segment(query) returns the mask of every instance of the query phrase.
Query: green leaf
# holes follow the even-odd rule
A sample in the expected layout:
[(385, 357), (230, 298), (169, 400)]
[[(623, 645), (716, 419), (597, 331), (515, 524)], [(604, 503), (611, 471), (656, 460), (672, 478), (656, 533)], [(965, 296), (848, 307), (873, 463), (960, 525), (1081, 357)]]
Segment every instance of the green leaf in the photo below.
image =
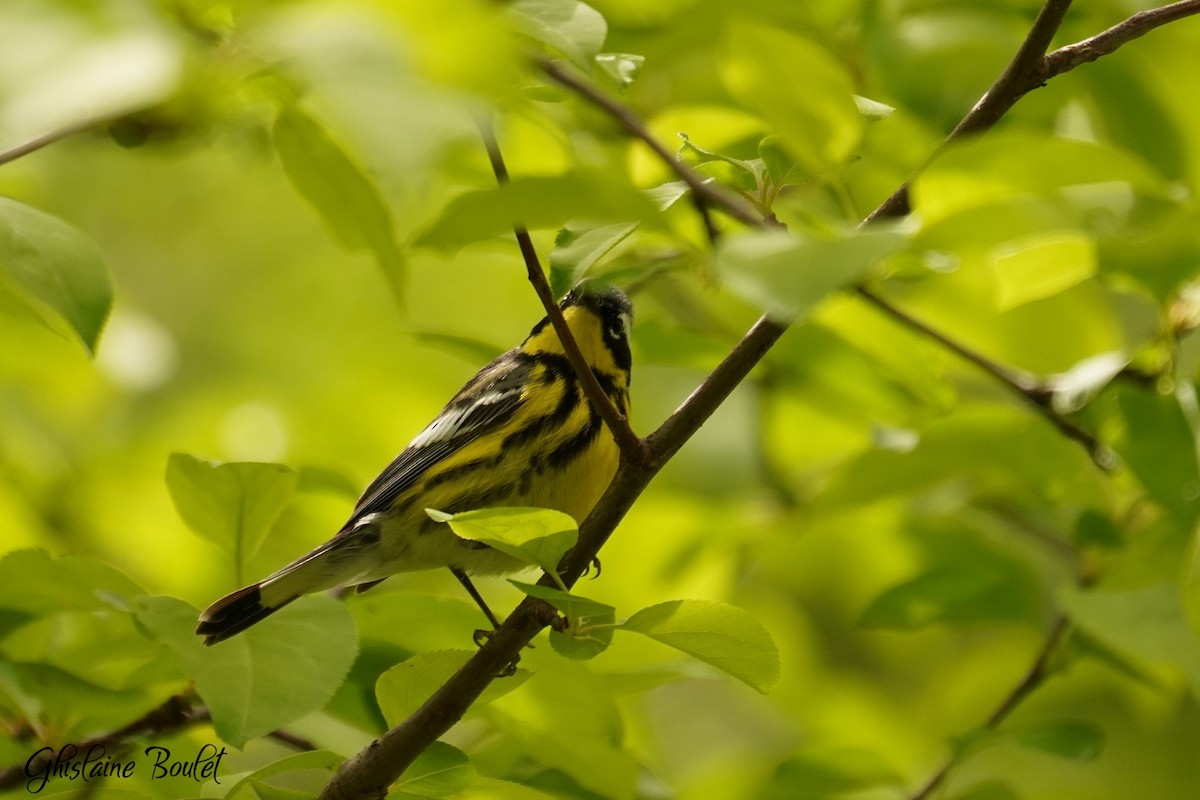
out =
[(138, 623), (177, 656), (183, 673), (195, 681), (196, 689), (210, 710), (214, 728), (222, 739), (240, 748), (251, 739), (266, 734), (324, 706), (334, 694), (356, 657), (357, 639), (350, 614), (341, 603), (323, 595), (302, 598), (235, 637), (207, 649), (194, 632), (199, 612), (187, 603), (170, 597), (152, 597), (139, 600)]
[(1092, 238), (1076, 231), (1050, 231), (1007, 242), (992, 252), (990, 262), (998, 287), (997, 306), (1002, 311), (1036, 300), (1051, 296), (1095, 275), (1097, 267), (1096, 247)]
[[(394, 726), (405, 720), (423, 704), (456, 672), (475, 654), (470, 650), (438, 650), (418, 654), (407, 660), (390, 668), (379, 677), (375, 686), (375, 695), (384, 716), (390, 726)], [(493, 681), (476, 702), (476, 708), (489, 703), (522, 685), (532, 675), (528, 670), (518, 669), (515, 674), (502, 680)]]
[(1125, 590), (1066, 590), (1062, 597), (1064, 608), (1073, 622), (1135, 665), (1152, 665), (1161, 669), (1165, 667), (1186, 677), (1194, 695), (1200, 696), (1200, 644), (1188, 625), (1178, 585), (1174, 583), (1162, 583), (1139, 589)]
[(331, 751), (315, 750), (288, 756), (242, 776), (225, 791), (224, 796), (227, 800), (232, 800), (256, 783), (264, 784), (266, 778), (294, 771), (317, 769), (330, 769), (341, 763), (343, 757)]
[(893, 114), (896, 109), (889, 105), (858, 95), (854, 95), (853, 99), (860, 114), (868, 121), (877, 121), (885, 119)]
[(294, 470), (279, 464), (247, 462), (218, 463), (204, 460), (182, 453), (171, 453), (166, 473), (167, 485), (179, 515), (196, 534), (218, 545), (232, 560), (239, 584), (245, 565), (255, 554), (296, 488), (299, 476)]
[(1058, 721), (1044, 724), (1013, 733), (1012, 739), (1023, 746), (1045, 752), (1074, 761), (1092, 761), (1099, 757), (1104, 748), (1105, 738), (1103, 730), (1093, 723), (1080, 721)]
[(115, 568), (99, 560), (84, 556), (67, 556), (56, 560), (42, 550), (20, 550), (5, 554), (0, 560), (0, 607), (35, 615), (39, 614), (68, 611), (90, 611), (110, 607), (114, 599), (128, 601), (145, 593), (143, 589)]
[(58, 218), (6, 197), (0, 197), (0, 304), (11, 304), (18, 312), (37, 320), (57, 333), (66, 328), (73, 332), (90, 352), (94, 352), (102, 329), (111, 309), (113, 295), (109, 276), (102, 255), (96, 245), (80, 231)]
[(509, 17), (516, 29), (565, 56), (581, 69), (590, 70), (593, 61), (603, 45), (607, 32), (607, 25), (602, 15), (591, 7), (576, 0), (519, 0), (509, 5)]
[(1026, 132), (1006, 131), (982, 137), (968, 137), (952, 143), (929, 167), (918, 175), (912, 186), (912, 203), (926, 225), (967, 210), (1026, 195), (1046, 195), (1068, 187), (1089, 187), (1086, 191), (1075, 190), (1068, 198), (1081, 207), (1108, 203), (1112, 187), (1123, 184), (1134, 192), (1154, 196), (1169, 197), (1171, 190), (1166, 182), (1136, 156), (1102, 144)]
[(658, 211), (649, 197), (627, 185), (597, 175), (577, 174), (515, 178), (511, 182), (495, 188), (467, 192), (454, 198), (425, 232), (418, 237), (417, 245), (455, 250), (470, 243), (500, 236), (511, 236), (514, 226), (522, 225), (530, 229), (560, 228), (572, 220), (581, 219), (594, 223), (611, 221), (624, 223), (635, 222), (658, 224)]
[(602, 652), (611, 644), (616, 620), (614, 607), (590, 599), (549, 587), (509, 580), (512, 585), (527, 595), (546, 601), (567, 618), (569, 626), (565, 631), (553, 630), (548, 634), (554, 650), (565, 657), (580, 660), (589, 660)]
[(573, 221), (560, 229), (555, 239), (555, 246), (548, 256), (550, 284), (555, 296), (560, 297), (564, 295), (585, 276), (595, 263), (609, 253), (628, 237), (638, 227), (638, 223), (619, 223), (607, 225), (591, 226)]
[(578, 526), (574, 519), (562, 512), (546, 509), (512, 507), (476, 510), (450, 515), (429, 510), (430, 516), (437, 521), (448, 523), (455, 534), (461, 538), (482, 543), (555, 575), (558, 561), (578, 540)]
[(274, 142), (286, 175), (296, 189), (318, 213), (340, 243), (351, 250), (367, 249), (373, 253), (397, 297), (403, 297), (404, 258), (395, 240), (392, 217), (380, 189), (318, 122), (294, 104), (288, 104), (280, 111), (273, 129)]
[(1119, 413), (1117, 434), (1112, 445), (1154, 500), (1190, 527), (1200, 518), (1200, 460), (1198, 456), (1196, 435), (1188, 421), (1177, 395), (1159, 393), (1155, 390), (1122, 384), (1112, 387)]
[(433, 741), (413, 762), (392, 786), (392, 791), (425, 798), (439, 798), (452, 796), (466, 789), (474, 782), (475, 773), (470, 764), (467, 755), (457, 748), (439, 741)]
[(812, 173), (820, 173), (845, 162), (857, 146), (864, 124), (854, 98), (851, 80), (842, 66), (816, 44), (779, 30), (735, 21), (730, 28), (719, 68), (722, 83), (735, 98), (765, 119), (775, 133), (787, 141), (792, 156)]
[(717, 602), (693, 600), (675, 600), (641, 609), (621, 625), (619, 629), (635, 631), (682, 651), (729, 674), (765, 694), (779, 678), (780, 670), (779, 652), (770, 634), (756, 619), (742, 609)]
[(871, 603), (861, 617), (860, 624), (868, 628), (904, 630), (915, 630), (936, 623), (968, 623), (989, 620), (1025, 619), (1034, 612), (1031, 599), (1034, 592), (1029, 579), (1016, 565), (999, 560), (973, 557), (931, 569), (915, 578), (885, 591)]
[(765, 231), (724, 239), (717, 252), (716, 269), (722, 281), (731, 291), (759, 307), (774, 319), (784, 323), (802, 320), (829, 294), (862, 281), (873, 266), (885, 257), (901, 249), (907, 241), (901, 233), (869, 229), (819, 236), (815, 233), (797, 234), (780, 231)]

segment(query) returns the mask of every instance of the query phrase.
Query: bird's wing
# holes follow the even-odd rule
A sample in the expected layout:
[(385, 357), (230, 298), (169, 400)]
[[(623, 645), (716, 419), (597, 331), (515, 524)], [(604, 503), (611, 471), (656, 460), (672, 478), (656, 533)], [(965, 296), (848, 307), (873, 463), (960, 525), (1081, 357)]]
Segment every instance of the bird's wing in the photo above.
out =
[(485, 433), (504, 424), (517, 410), (533, 364), (515, 353), (508, 353), (498, 358), (482, 369), (450, 402), (442, 411), (382, 472), (365, 490), (344, 530), (352, 528), (366, 516), (387, 510), (397, 495), (413, 485), (431, 466), (450, 456)]

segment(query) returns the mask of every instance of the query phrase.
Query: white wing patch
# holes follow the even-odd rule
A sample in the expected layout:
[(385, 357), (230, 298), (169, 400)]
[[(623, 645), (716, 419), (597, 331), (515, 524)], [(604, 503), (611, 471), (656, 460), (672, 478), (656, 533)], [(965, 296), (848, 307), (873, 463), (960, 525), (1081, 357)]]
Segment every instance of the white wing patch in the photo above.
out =
[(449, 441), (470, 432), (493, 419), (495, 415), (495, 406), (509, 398), (521, 393), (523, 386), (517, 385), (498, 390), (494, 389), (480, 394), (471, 405), (448, 409), (425, 428), (410, 444), (410, 448), (422, 448), (437, 443)]

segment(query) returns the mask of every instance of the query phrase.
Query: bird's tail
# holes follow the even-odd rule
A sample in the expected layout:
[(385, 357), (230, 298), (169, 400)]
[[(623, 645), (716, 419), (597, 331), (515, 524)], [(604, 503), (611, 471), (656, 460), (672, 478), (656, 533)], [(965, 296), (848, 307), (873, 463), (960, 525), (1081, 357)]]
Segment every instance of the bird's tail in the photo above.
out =
[(248, 628), (286, 605), (300, 595), (296, 594), (274, 605), (265, 605), (262, 596), (262, 583), (256, 583), (238, 590), (216, 601), (203, 611), (199, 619), (196, 633), (205, 637), (203, 644), (209, 646), (226, 639)]
[(204, 645), (209, 646), (236, 635), (305, 594), (321, 591), (352, 582), (355, 575), (362, 571), (363, 563), (355, 557), (363, 552), (357, 546), (354, 537), (336, 537), (305, 556), (286, 566), (259, 582), (239, 589), (213, 603), (201, 613), (196, 633), (205, 637)]

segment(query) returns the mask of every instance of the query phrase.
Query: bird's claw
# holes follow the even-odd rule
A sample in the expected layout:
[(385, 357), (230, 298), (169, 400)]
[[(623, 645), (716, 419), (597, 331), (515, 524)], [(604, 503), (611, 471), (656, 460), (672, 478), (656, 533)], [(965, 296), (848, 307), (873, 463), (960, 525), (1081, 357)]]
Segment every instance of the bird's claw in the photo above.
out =
[[(600, 558), (594, 556), (587, 567), (583, 570), (583, 575), (589, 575), (593, 579), (600, 577), (602, 569)], [(591, 574), (593, 569), (595, 574)]]

